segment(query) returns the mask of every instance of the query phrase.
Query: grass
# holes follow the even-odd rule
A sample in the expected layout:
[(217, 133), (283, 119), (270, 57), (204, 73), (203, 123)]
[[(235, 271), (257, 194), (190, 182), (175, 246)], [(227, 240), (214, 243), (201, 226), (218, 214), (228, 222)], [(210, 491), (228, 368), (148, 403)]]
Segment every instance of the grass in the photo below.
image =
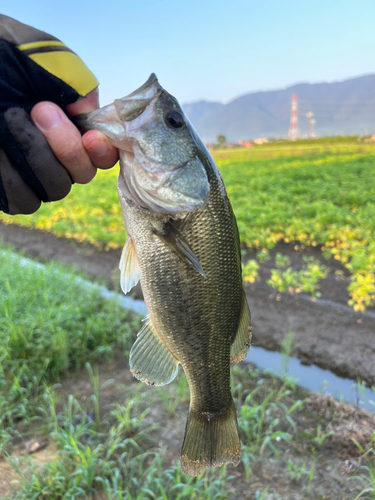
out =
[[(199, 498), (227, 498), (223, 474), (226, 482), (231, 479), (222, 471), (214, 471), (198, 479), (185, 476), (178, 464), (167, 468), (163, 463), (163, 454), (154, 446), (154, 440), (147, 434), (156, 427), (147, 420), (150, 406), (155, 400), (142, 393), (143, 385), (136, 383), (138, 391), (123, 387), (129, 398), (121, 405), (116, 402), (103, 410), (100, 399), (112, 380), (100, 386), (98, 372), (87, 361), (95, 362), (103, 359), (110, 363), (114, 361), (116, 350), (127, 360), (130, 347), (140, 326), (139, 317), (123, 309), (117, 301), (100, 298), (99, 288), (87, 287), (81, 277), (65, 267), (33, 265), (7, 248), (0, 248), (0, 347), (1, 359), (0, 382), (0, 455), (7, 457), (9, 462), (18, 473), (18, 480), (10, 499), (74, 499), (93, 498), (100, 490), (105, 498), (127, 499), (170, 498), (195, 498), (199, 494)], [(30, 459), (11, 455), (15, 444), (35, 435), (53, 440), (57, 453), (41, 467)], [(72, 393), (65, 398), (52, 386), (69, 373), (79, 370), (85, 364), (92, 391), (83, 404)], [(180, 380), (174, 399), (171, 392), (167, 406), (171, 408), (183, 398), (188, 401), (187, 380)]]
[[(101, 498), (135, 500), (161, 498), (194, 498), (199, 491), (200, 498), (212, 498), (223, 499), (228, 497), (222, 490), (226, 488), (223, 479), (224, 471), (216, 471), (198, 479), (185, 476), (178, 465), (167, 468), (163, 467), (163, 454), (154, 447), (153, 438), (148, 434), (156, 427), (147, 422), (146, 417), (149, 412), (147, 393), (142, 394), (138, 393), (128, 399), (124, 408), (117, 405), (104, 415), (99, 409), (94, 419), (71, 394), (64, 408), (58, 414), (56, 406), (57, 394), (51, 391), (46, 391), (45, 396), (46, 410), (45, 414), (49, 429), (58, 449), (56, 456), (41, 468), (34, 465), (25, 468), (19, 458), (10, 460), (20, 475), (20, 486), (11, 499), (57, 499), (91, 498), (100, 492)], [(98, 391), (98, 376), (93, 374), (91, 367), (87, 365), (92, 385), (92, 395), (97, 401), (105, 386)]]
[[(358, 464), (357, 474), (350, 479), (352, 479), (360, 482), (364, 487), (360, 493), (355, 497), (355, 500), (360, 499), (369, 500), (375, 498), (375, 464), (374, 466), (375, 452), (374, 448), (375, 432), (372, 438), (371, 446), (366, 450), (361, 444), (356, 441), (355, 443), (357, 447), (361, 454)], [(366, 465), (361, 465), (363, 457), (366, 457)]]
[[(88, 403), (84, 405), (73, 395), (69, 395), (62, 405), (58, 390), (45, 389), (43, 403), (43, 430), (55, 444), (57, 452), (42, 465), (29, 458), (9, 457), (9, 462), (18, 473), (13, 492), (6, 500), (116, 499), (136, 500), (167, 499), (225, 499), (246, 498), (246, 493), (253, 489), (253, 495), (247, 498), (277, 499), (288, 498), (280, 487), (282, 482), (289, 484), (290, 494), (304, 492), (307, 497), (319, 486), (318, 471), (324, 468), (327, 458), (322, 447), (329, 441), (327, 450), (332, 448), (331, 435), (321, 430), (335, 413), (319, 418), (319, 412), (302, 427), (300, 423), (308, 414), (302, 401), (277, 378), (265, 375), (251, 367), (236, 367), (232, 373), (236, 403), (241, 406), (238, 422), (242, 444), (241, 464), (237, 469), (226, 467), (209, 471), (196, 478), (183, 474), (179, 464), (171, 460), (166, 448), (157, 446), (159, 432), (165, 425), (172, 426), (179, 425), (175, 415), (172, 420), (165, 412), (158, 422), (153, 422), (152, 413), (157, 404), (157, 391), (134, 382), (139, 390), (121, 387), (122, 391), (128, 391), (125, 407), (114, 404), (107, 407), (100, 405), (98, 422), (94, 415), (92, 398), (87, 398)], [(374, 494), (370, 466), (363, 464), (352, 477), (344, 478), (347, 484), (353, 484), (355, 495)], [(88, 378), (91, 382), (91, 395), (100, 400), (106, 392), (106, 384), (100, 385), (98, 375), (88, 364)], [(311, 440), (303, 430), (317, 420), (322, 423)], [(267, 463), (277, 478), (267, 483), (260, 483), (259, 478), (268, 477)], [(344, 491), (342, 478), (335, 478), (335, 488)], [(176, 381), (174, 389), (165, 388), (170, 397), (177, 393), (175, 389), (180, 383)], [(180, 391), (179, 409), (187, 394)], [(340, 498), (353, 498), (344, 493)], [(311, 447), (316, 440), (317, 449)], [(337, 417), (343, 421), (343, 414)]]
[[(20, 475), (18, 487), (12, 496), (12, 500), (20, 499), (43, 499), (50, 500), (94, 498), (100, 491), (101, 498), (135, 500), (159, 498), (198, 498), (215, 498), (219, 500), (227, 498), (223, 479), (224, 471), (216, 471), (198, 479), (185, 476), (178, 464), (166, 469), (163, 465), (163, 455), (152, 447), (152, 438), (147, 434), (151, 427), (146, 422), (147, 409), (140, 410), (141, 406), (145, 407), (145, 398), (139, 395), (129, 399), (125, 408), (117, 407), (106, 416), (98, 414), (99, 420), (92, 419), (73, 396), (69, 396), (66, 405), (58, 415), (56, 407), (56, 394), (48, 390), (45, 395), (46, 411), (46, 421), (58, 449), (56, 455), (41, 468), (31, 462), (28, 466), (26, 459), (13, 458), (9, 460)], [(145, 451), (146, 446), (151, 447), (151, 451)], [(93, 386), (94, 396), (97, 389)]]
[[(375, 208), (375, 188), (372, 180), (375, 174), (374, 152), (375, 146), (368, 143), (360, 143), (357, 138), (349, 137), (267, 143), (247, 150), (241, 149), (215, 151), (214, 156), (223, 176), (237, 217), (241, 240), (246, 247), (258, 249), (258, 260), (249, 265), (245, 275), (250, 282), (257, 278), (257, 265), (277, 243), (281, 241), (321, 247), (324, 255), (338, 260), (349, 270), (352, 280), (348, 290), (350, 295), (350, 304), (355, 310), (362, 311), (375, 304), (375, 220), (373, 215)], [(6, 223), (14, 223), (50, 231), (58, 235), (92, 243), (101, 249), (121, 248), (126, 237), (116, 191), (117, 167), (109, 171), (100, 171), (94, 181), (86, 186), (74, 185), (71, 193), (64, 201), (44, 205), (35, 215), (10, 217), (1, 213), (0, 220)], [(309, 292), (318, 297), (318, 283), (324, 276), (325, 270), (311, 262), (310, 269), (305, 269), (303, 276), (289, 275), (287, 268), (282, 272), (276, 270), (271, 282), (276, 289), (282, 288)]]
[(125, 244), (126, 235), (116, 188), (118, 171), (118, 167), (116, 165), (113, 169), (105, 171), (99, 169), (95, 180), (86, 185), (74, 184), (68, 197), (61, 201), (53, 203), (45, 204), (34, 214), (29, 216), (19, 215), (13, 217), (0, 213), (0, 221), (7, 223), (15, 223), (23, 226), (32, 227), (51, 232), (59, 236), (75, 239), (80, 242), (88, 242), (101, 249), (120, 248)]
[(117, 300), (105, 300), (101, 297), (99, 288), (88, 288), (73, 270), (51, 264), (44, 266), (30, 266), (19, 256), (4, 249), (0, 254), (0, 332), (2, 365), (5, 371), (14, 370), (12, 363), (22, 362), (23, 369), (41, 373), (45, 376), (54, 378), (69, 368), (83, 366), (89, 353), (90, 359), (97, 359), (105, 354), (108, 346), (117, 345), (125, 350), (129, 349), (131, 335), (138, 326), (135, 314), (125, 311)]
[(313, 299), (322, 295), (318, 290), (320, 280), (325, 279), (328, 273), (328, 269), (326, 266), (320, 265), (318, 261), (311, 257), (304, 256), (303, 259), (304, 263), (300, 271), (294, 271), (290, 266), (290, 262), (288, 258), (277, 252), (276, 257), (276, 268), (271, 270), (271, 278), (267, 282), (270, 286), (280, 292), (288, 291), (291, 294), (303, 292), (310, 293)]
[[(264, 389), (263, 385), (268, 385), (265, 379), (261, 379), (257, 381), (257, 386), (241, 401), (242, 392), (243, 388), (241, 382), (234, 388), (234, 394), (238, 393), (237, 400), (237, 406), (240, 410), (238, 418), (238, 424), (241, 437), (244, 444), (244, 451), (242, 460), (246, 477), (249, 481), (252, 473), (252, 466), (268, 451), (272, 453), (275, 457), (279, 457), (278, 444), (282, 441), (290, 441), (295, 433), (296, 429), (292, 416), (295, 410), (300, 409), (303, 404), (301, 400), (295, 401), (293, 405), (288, 408), (285, 404), (285, 400), (292, 393), (283, 385), (276, 389), (270, 390), (259, 402), (259, 393), (263, 393)], [(284, 429), (289, 429), (294, 432), (288, 432)]]
[[(0, 423), (1, 453), (17, 473), (8, 500), (61, 500), (66, 499), (127, 500), (230, 499), (239, 498), (278, 499), (292, 496), (301, 491), (308, 495), (320, 486), (319, 473), (328, 459), (349, 447), (367, 458), (355, 472), (357, 481), (334, 477), (345, 496), (351, 483), (355, 494), (373, 495), (372, 466), (374, 439), (371, 429), (375, 427), (370, 417), (363, 412), (318, 396), (314, 399), (285, 377), (281, 379), (264, 373), (250, 365), (234, 366), (232, 370), (232, 391), (238, 411), (238, 424), (242, 446), (241, 463), (238, 468), (224, 467), (209, 471), (196, 478), (183, 474), (178, 460), (188, 406), (189, 390), (183, 373), (174, 383), (159, 389), (144, 385), (129, 376), (120, 383), (118, 373), (128, 373), (126, 367), (129, 349), (139, 328), (139, 318), (121, 308), (115, 300), (103, 300), (95, 288), (89, 288), (67, 267), (27, 265), (21, 257), (0, 249), (0, 344), (1, 360)], [(19, 456), (19, 444), (30, 438), (48, 441), (54, 452), (43, 462)], [(356, 444), (351, 440), (353, 425), (357, 425)], [(178, 446), (168, 437), (174, 433), (178, 435)], [(285, 353), (291, 351), (286, 342)]]
[(291, 149), (276, 146), (261, 147), (254, 151), (239, 151), (218, 154), (216, 158), (235, 210), (242, 241), (250, 248), (265, 249), (273, 248), (280, 240), (289, 243), (297, 242), (311, 246), (321, 246), (325, 256), (339, 260), (351, 273), (352, 281), (349, 287), (350, 303), (356, 310), (363, 310), (375, 302), (375, 224), (373, 215), (375, 208), (375, 189), (370, 180), (375, 175), (374, 147), (363, 148), (360, 153), (348, 139), (348, 143), (332, 144), (325, 147), (323, 141), (316, 141), (316, 149), (313, 155), (309, 155), (304, 142), (298, 143)]
[(6, 249), (1, 249), (0, 254), (0, 433), (2, 438), (0, 442), (0, 453), (6, 449), (15, 431), (14, 423), (20, 419), (31, 420), (36, 416), (39, 390), (44, 383), (53, 381), (69, 370), (82, 367), (87, 360), (94, 361), (105, 357), (112, 358), (115, 346), (127, 354), (139, 323), (136, 315), (123, 309), (118, 301), (101, 299), (99, 288), (88, 288), (71, 269), (50, 264), (46, 266), (30, 266), (19, 256)]

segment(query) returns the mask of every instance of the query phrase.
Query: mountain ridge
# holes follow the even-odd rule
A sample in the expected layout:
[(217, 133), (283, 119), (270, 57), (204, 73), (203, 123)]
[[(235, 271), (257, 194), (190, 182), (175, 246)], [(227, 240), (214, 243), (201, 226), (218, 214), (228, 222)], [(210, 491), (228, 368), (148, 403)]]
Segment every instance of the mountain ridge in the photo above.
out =
[(183, 109), (205, 142), (213, 142), (219, 134), (225, 135), (227, 140), (232, 142), (259, 137), (286, 137), (288, 133), (290, 117), (291, 97), (293, 93), (297, 93), (299, 109), (298, 114), (300, 136), (307, 135), (306, 113), (310, 111), (314, 113), (314, 117), (316, 121), (315, 130), (317, 136), (330, 135), (358, 135), (375, 133), (375, 74), (369, 74), (336, 82), (306, 83), (295, 84), (280, 90), (261, 91), (245, 94), (234, 99), (225, 104), (201, 100), (197, 102), (184, 104)]

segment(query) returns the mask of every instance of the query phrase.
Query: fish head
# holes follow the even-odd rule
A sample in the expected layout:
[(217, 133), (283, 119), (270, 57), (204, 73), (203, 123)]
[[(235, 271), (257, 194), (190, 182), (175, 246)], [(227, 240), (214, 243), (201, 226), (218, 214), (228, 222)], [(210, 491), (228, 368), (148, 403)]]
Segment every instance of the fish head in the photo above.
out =
[(199, 145), (196, 139), (196, 133), (189, 122), (177, 100), (161, 87), (155, 75), (153, 73), (146, 83), (134, 92), (124, 98), (115, 100), (113, 104), (95, 111), (86, 116), (86, 128), (96, 128), (106, 134), (120, 151), (120, 172), (118, 186), (119, 196), (131, 201), (139, 206), (152, 211), (174, 215), (183, 212), (191, 212), (197, 209), (203, 209), (209, 192), (209, 184), (205, 168), (199, 157)]

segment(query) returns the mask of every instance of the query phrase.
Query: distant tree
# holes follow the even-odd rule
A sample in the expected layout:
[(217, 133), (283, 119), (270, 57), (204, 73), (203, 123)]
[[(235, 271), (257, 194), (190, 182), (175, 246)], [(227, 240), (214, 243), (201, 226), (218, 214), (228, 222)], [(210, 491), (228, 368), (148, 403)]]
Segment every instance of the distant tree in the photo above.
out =
[(217, 138), (218, 145), (221, 147), (223, 147), (226, 142), (226, 137), (223, 135), (218, 135)]

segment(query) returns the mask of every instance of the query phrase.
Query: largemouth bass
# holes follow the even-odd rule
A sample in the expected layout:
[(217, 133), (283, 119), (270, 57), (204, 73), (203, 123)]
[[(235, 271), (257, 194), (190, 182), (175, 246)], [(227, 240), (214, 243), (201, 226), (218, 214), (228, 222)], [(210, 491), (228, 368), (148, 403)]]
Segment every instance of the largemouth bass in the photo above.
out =
[(130, 352), (130, 369), (134, 376), (145, 383), (161, 386), (169, 383), (176, 377), (180, 363), (188, 380), (191, 396), (190, 406), (181, 454), (181, 464), (185, 473), (196, 476), (208, 468), (230, 463), (237, 465), (241, 456), (235, 409), (230, 388), (230, 362), (238, 362), (246, 357), (250, 344), (250, 315), (242, 285), (240, 245), (236, 221), (220, 174), (213, 159), (184, 114), (177, 100), (161, 87), (155, 76), (151, 76), (144, 85), (128, 96), (91, 113), (79, 122), (82, 128), (102, 130), (120, 150), (120, 171), (118, 181), (118, 193), (128, 236), (120, 262), (122, 288), (125, 294), (140, 280), (149, 314)]

